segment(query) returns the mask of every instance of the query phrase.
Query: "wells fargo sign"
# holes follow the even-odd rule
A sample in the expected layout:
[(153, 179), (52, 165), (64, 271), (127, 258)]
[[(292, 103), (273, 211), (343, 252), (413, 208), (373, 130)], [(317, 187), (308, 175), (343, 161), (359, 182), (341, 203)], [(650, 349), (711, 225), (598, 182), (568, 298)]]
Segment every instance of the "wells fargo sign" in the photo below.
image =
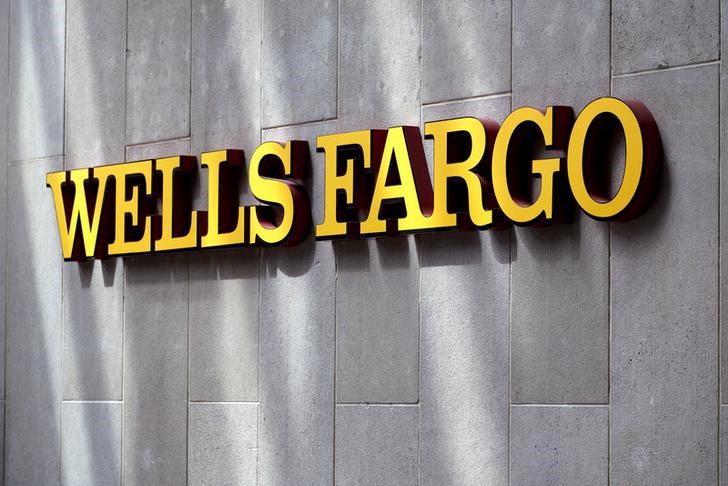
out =
[[(662, 153), (658, 129), (649, 111), (639, 101), (600, 98), (587, 105), (575, 119), (571, 107), (551, 106), (542, 111), (527, 107), (514, 110), (500, 126), (492, 121), (468, 117), (429, 122), (424, 125), (425, 137), (433, 140), (432, 180), (429, 173), (419, 128), (407, 126), (318, 136), (317, 149), (325, 154), (324, 219), (315, 229), (316, 239), (354, 238), (456, 229), (503, 227), (510, 223), (528, 225), (556, 221), (570, 201), (576, 202), (587, 215), (600, 220), (628, 220), (642, 212), (655, 188)], [(207, 169), (208, 211), (193, 211), (191, 184), (198, 165), (195, 157), (178, 156), (46, 174), (47, 185), (52, 189), (64, 260), (75, 260), (148, 253), (244, 246), (289, 246), (302, 242), (312, 227), (309, 197), (303, 186), (309, 153), (307, 142), (291, 141), (284, 145), (274, 142), (262, 143), (250, 157), (247, 177), (250, 192), (262, 205), (239, 206), (238, 189), (245, 163), (242, 150), (222, 150), (200, 154), (201, 166)], [(621, 180), (616, 191), (609, 191), (603, 156), (609, 148), (609, 126), (622, 128), (624, 143), (624, 161)], [(529, 150), (540, 145), (541, 149), (560, 151), (561, 156), (535, 157)], [(532, 186), (535, 178), (541, 180), (536, 191)]]

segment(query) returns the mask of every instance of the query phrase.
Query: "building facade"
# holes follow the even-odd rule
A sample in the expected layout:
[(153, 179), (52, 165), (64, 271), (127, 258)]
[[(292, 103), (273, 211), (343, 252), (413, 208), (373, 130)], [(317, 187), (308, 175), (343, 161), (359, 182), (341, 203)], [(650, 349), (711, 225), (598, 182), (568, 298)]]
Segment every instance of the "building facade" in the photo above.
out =
[[(4, 480), (6, 485), (158, 485), (205, 484), (320, 485), (728, 484), (728, 353), (720, 320), (725, 321), (728, 202), (724, 117), (728, 112), (727, 71), (721, 68), (721, 47), (728, 38), (728, 3), (716, 0), (664, 1), (384, 0), (0, 0), (0, 208), (0, 254), (6, 263), (0, 286), (1, 341)], [(516, 107), (566, 105), (578, 112), (593, 99), (605, 96), (641, 100), (656, 119), (665, 153), (659, 191), (647, 211), (631, 222), (600, 222), (577, 213), (573, 223), (334, 242), (312, 238), (293, 248), (255, 248), (63, 262), (51, 191), (44, 186), (48, 172), (231, 148), (251, 153), (263, 141), (308, 140), (311, 171), (306, 180), (315, 224), (323, 220), (323, 155), (316, 151), (317, 136), (465, 116), (503, 120)], [(206, 207), (205, 171), (194, 189), (194, 207)]]

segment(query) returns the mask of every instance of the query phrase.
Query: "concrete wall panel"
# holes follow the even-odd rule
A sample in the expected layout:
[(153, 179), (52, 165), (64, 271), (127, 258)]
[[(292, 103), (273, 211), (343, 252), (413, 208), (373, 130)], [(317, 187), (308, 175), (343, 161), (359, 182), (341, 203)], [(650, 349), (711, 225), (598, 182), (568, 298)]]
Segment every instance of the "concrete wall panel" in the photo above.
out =
[(338, 6), (335, 0), (314, 0), (306, 2), (291, 2), (284, 0), (263, 1), (262, 99), (262, 126), (273, 127), (334, 118), (337, 112), (337, 48)]
[(42, 0), (31, 2), (20, 0), (11, 0), (10, 11), (9, 105), (8, 112), (9, 150), (9, 161), (21, 161), (61, 155), (64, 150), (64, 61), (66, 5), (64, 0)]
[(190, 57), (191, 33), (191, 0), (167, 0), (163, 1), (141, 0), (128, 0), (127, 41), (127, 77), (126, 138), (127, 144), (138, 144), (190, 136)]
[(190, 256), (190, 296), (189, 300), (190, 324), (190, 400), (195, 401), (255, 401), (258, 397), (258, 349), (259, 253), (257, 249), (243, 248), (219, 253), (204, 253)]
[(336, 468), (335, 483), (339, 485), (350, 485), (367, 484), (374, 485), (395, 484), (403, 486), (418, 484), (418, 449), (417, 444), (418, 406), (402, 406), (338, 405), (336, 417)]
[(257, 435), (258, 405), (253, 403), (206, 404), (196, 403), (189, 406), (189, 460), (188, 485), (226, 485), (257, 484)]
[[(315, 242), (312, 233), (303, 244), (294, 248), (263, 249), (261, 275), (261, 307), (260, 398), (261, 402), (259, 479), (262, 484), (331, 484), (333, 477), (334, 398), (335, 334), (335, 285), (336, 271), (334, 245), (327, 241)], [(312, 171), (305, 182), (309, 194), (314, 200), (314, 222), (322, 219), (321, 199), (323, 194), (323, 155), (315, 152), (316, 136), (337, 131), (335, 121), (265, 131), (262, 138), (283, 143), (293, 139), (309, 141)]]
[(544, 485), (548, 484), (571, 485), (609, 485), (608, 468), (608, 406), (512, 406), (511, 411), (511, 484), (526, 485)]
[(57, 233), (52, 197), (45, 193), (45, 173), (62, 170), (63, 160), (58, 158), (11, 165), (8, 172), (8, 225), (15, 229), (8, 236), (8, 283), (6, 379), (6, 397), (5, 466), (6, 484), (58, 484), (60, 480), (60, 446), (62, 383), (61, 369), (62, 309), (61, 295), (62, 277), (61, 272), (62, 258)]
[(428, 103), (511, 91), (511, 2), (500, 0), (493, 2), (478, 0), (469, 0), (462, 2), (444, 2), (436, 0), (424, 0), (422, 6), (422, 102)]
[(184, 484), (187, 476), (187, 432), (188, 370), (187, 366), (188, 346), (188, 261), (185, 255), (157, 256), (127, 258), (125, 281), (124, 410), (123, 484), (150, 484), (171, 485)]
[(612, 382), (611, 447), (611, 479), (617, 483), (663, 484), (670, 483), (711, 483), (716, 481), (718, 409), (717, 355), (718, 349), (718, 179), (719, 75), (717, 66), (704, 66), (614, 79), (614, 94), (621, 97), (641, 99), (652, 112), (660, 128), (665, 154), (663, 174), (658, 197), (646, 214), (634, 222), (612, 225), (611, 287), (612, 325), (611, 369)]
[[(608, 226), (576, 213), (572, 224), (538, 228), (515, 228), (512, 249), (512, 400), (516, 403), (608, 403), (608, 288), (604, 283), (608, 278)], [(609, 56), (603, 47), (609, 40), (609, 2), (549, 2), (536, 5), (517, 0), (514, 4), (513, 47), (513, 108), (528, 105), (540, 108), (551, 105), (573, 106), (577, 111), (594, 98), (609, 94)]]
[(250, 0), (239, 2), (222, 2), (206, 0), (195, 0), (193, 13), (192, 90), (192, 126), (193, 154), (227, 148), (244, 149), (249, 156), (260, 141), (261, 80), (260, 75), (261, 51), (261, 2)]
[(620, 74), (651, 69), (658, 69), (713, 60), (719, 57), (720, 50), (719, 29), (720, 9), (718, 0), (692, 0), (667, 4), (658, 0), (635, 2), (628, 0), (615, 0), (612, 7), (612, 24), (613, 28), (612, 53), (614, 73)]
[[(439, 485), (444, 484), (508, 484), (509, 346), (509, 232), (476, 232), (424, 235), (417, 239), (421, 259), (420, 280), (421, 286), (420, 371), (421, 391), (420, 460), (421, 484)], [(510, 97), (503, 96), (491, 99), (433, 106), (423, 108), (423, 121), (444, 119), (465, 115), (502, 120), (510, 109)]]
[(63, 407), (62, 461), (62, 476), (64, 485), (82, 486), (92, 484), (121, 485), (122, 406), (120, 402), (64, 402)]

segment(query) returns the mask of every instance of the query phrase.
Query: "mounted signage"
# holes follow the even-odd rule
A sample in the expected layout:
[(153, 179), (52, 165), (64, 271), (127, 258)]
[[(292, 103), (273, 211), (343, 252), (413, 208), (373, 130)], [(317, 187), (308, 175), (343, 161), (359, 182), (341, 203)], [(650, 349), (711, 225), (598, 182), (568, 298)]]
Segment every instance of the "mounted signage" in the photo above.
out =
[[(529, 225), (558, 221), (570, 201), (575, 201), (588, 216), (600, 220), (629, 220), (643, 211), (655, 189), (662, 153), (659, 133), (652, 115), (641, 102), (601, 97), (586, 106), (575, 120), (570, 107), (552, 106), (542, 111), (527, 107), (514, 110), (500, 126), (494, 121), (465, 117), (424, 123), (425, 137), (433, 140), (432, 180), (429, 173), (419, 128), (407, 126), (319, 136), (316, 148), (324, 153), (324, 220), (315, 227), (316, 239), (354, 238), (459, 229), (505, 228), (508, 224)], [(201, 165), (207, 169), (208, 211), (192, 211), (191, 185), (198, 165), (195, 157), (179, 156), (51, 173), (45, 179), (52, 190), (64, 260), (73, 260), (161, 252), (243, 246), (291, 246), (299, 243), (309, 234), (312, 220), (308, 195), (301, 182), (306, 176), (308, 143), (294, 140), (284, 145), (268, 141), (254, 151), (248, 168), (250, 192), (262, 205), (239, 206), (237, 189), (244, 169), (244, 156), (241, 150), (223, 150), (201, 154)], [(604, 155), (609, 149), (610, 126), (620, 128), (624, 141), (624, 161), (621, 181), (615, 193), (610, 195)], [(530, 154), (533, 148), (561, 151), (558, 155), (540, 158)], [(541, 182), (532, 188), (535, 178)]]

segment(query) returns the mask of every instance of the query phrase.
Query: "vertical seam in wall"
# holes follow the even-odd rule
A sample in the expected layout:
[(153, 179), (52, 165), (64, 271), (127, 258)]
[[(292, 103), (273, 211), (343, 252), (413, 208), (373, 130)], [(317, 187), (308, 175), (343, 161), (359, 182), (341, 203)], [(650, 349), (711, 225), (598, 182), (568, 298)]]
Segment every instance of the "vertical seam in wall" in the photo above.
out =
[[(507, 400), (508, 408), (508, 429), (507, 452), (507, 483), (511, 486), (511, 475), (512, 461), (511, 455), (512, 433), (512, 325), (512, 267), (515, 233), (515, 228), (511, 225), (509, 229), (509, 240), (508, 283), (508, 396)], [(510, 39), (510, 111), (513, 111), (514, 99), (514, 71), (513, 67), (514, 61), (514, 49), (513, 34), (515, 26), (514, 2), (512, 0), (510, 14), (511, 18)]]
[[(257, 312), (258, 316), (257, 323), (257, 376), (256, 399), (257, 403), (256, 409), (256, 485), (260, 483), (260, 460), (261, 438), (261, 421), (263, 408), (260, 383), (262, 370), (261, 361), (261, 318), (260, 320), (262, 302), (261, 289), (262, 259), (262, 249), (258, 249), (258, 301)], [(259, 54), (259, 68), (260, 72), (259, 93), (259, 142), (263, 141), (263, 88), (264, 76), (263, 72), (264, 52), (263, 46), (264, 38), (264, 0), (260, 0), (259, 5), (260, 23)]]
[[(120, 435), (121, 439), (119, 475), (120, 475), (120, 484), (123, 484), (124, 472), (124, 463), (125, 407), (126, 409), (125, 400), (124, 388), (125, 380), (125, 364), (126, 334), (126, 272), (127, 262), (126, 258), (122, 258), (122, 323), (121, 384), (121, 431)], [(129, 35), (129, 0), (126, 0), (125, 11), (125, 29), (124, 60), (124, 159), (126, 162), (127, 156), (126, 148), (128, 128), (128, 69), (129, 47), (128, 39)]]
[[(421, 252), (417, 250), (416, 242), (418, 237), (416, 235), (412, 237), (415, 244), (415, 250), (417, 254), (418, 268), (417, 267), (418, 281), (418, 316), (417, 355), (418, 366), (417, 379), (418, 377), (417, 400), (418, 405), (417, 448), (417, 473), (418, 485), (421, 484), (421, 471), (422, 467), (421, 458), (422, 398), (421, 388), (422, 382), (421, 378), (422, 374), (422, 351), (421, 347), (422, 339), (422, 285), (421, 270), (422, 266), (421, 257)], [(419, 105), (419, 127), (423, 126), (422, 105), (422, 101), (423, 85), (422, 81), (423, 71), (423, 39), (424, 35), (423, 28), (423, 1), (419, 0)]]
[(723, 89), (722, 40), (722, 19), (724, 2), (721, 2), (719, 7), (718, 16), (718, 24), (719, 68), (718, 98), (719, 116), (718, 125), (719, 129), (718, 150), (718, 165), (719, 169), (718, 178), (718, 191), (719, 195), (718, 200), (718, 237), (719, 241), (718, 248), (718, 330), (717, 354), (718, 356), (717, 369), (718, 382), (717, 411), (717, 447), (716, 451), (717, 469), (717, 476), (718, 484), (721, 485), (721, 419), (722, 387), (721, 379), (722, 351), (722, 317), (721, 308), (723, 307), (722, 294), (722, 263), (721, 258), (723, 245), (721, 221), (721, 210), (723, 198), (723, 152), (722, 148), (723, 142), (725, 136), (723, 132), (722, 93)]
[[(187, 269), (187, 340), (187, 349), (186, 364), (187, 368), (186, 379), (186, 386), (187, 390), (185, 403), (186, 419), (185, 458), (185, 482), (189, 485), (189, 467), (190, 463), (189, 459), (190, 427), (190, 374), (191, 370), (190, 361), (190, 316), (191, 256), (184, 257)], [(187, 122), (190, 141), (189, 149), (192, 149), (192, 100), (193, 78), (194, 14), (195, 4), (195, 0), (189, 0), (190, 14), (188, 23), (190, 35), (188, 47), (189, 88), (188, 93), (188, 118)]]
[[(611, 277), (612, 273), (612, 260), (611, 256), (612, 236), (612, 225), (607, 221), (607, 236), (608, 254), (607, 277), (607, 287), (608, 299), (607, 303), (608, 337), (608, 348), (607, 352), (608, 360), (607, 364), (608, 406), (607, 429), (607, 484), (611, 484), (611, 431), (612, 421), (611, 417), (612, 407), (612, 388), (611, 384), (612, 358), (612, 285)], [(610, 97), (613, 93), (612, 78), (611, 44), (612, 40), (612, 27), (611, 0), (610, 3), (610, 58), (609, 81), (609, 91)]]
[[(64, 333), (65, 327), (64, 304), (65, 295), (64, 274), (64, 267), (63, 262), (60, 263), (61, 291), (60, 316), (61, 325), (60, 360), (60, 380), (59, 415), (60, 419), (59, 430), (59, 460), (58, 467), (60, 484), (63, 484), (63, 407), (64, 385)], [(67, 96), (66, 95), (67, 86), (68, 20), (68, 0), (64, 1), (64, 32), (63, 71), (63, 125), (62, 130), (63, 134), (62, 139), (62, 167), (65, 171), (66, 165), (66, 159), (65, 155), (66, 145), (66, 132), (65, 128)]]
[[(335, 486), (336, 482), (336, 432), (337, 404), (338, 400), (337, 393), (338, 334), (338, 308), (339, 252), (339, 245), (331, 241), (334, 254), (334, 341), (333, 384), (333, 395), (334, 399), (333, 408), (333, 431), (332, 436), (333, 442), (332, 451), (332, 484)], [(338, 133), (340, 126), (340, 99), (339, 95), (340, 87), (340, 75), (341, 25), (341, 0), (337, 0), (337, 15), (336, 38), (337, 47), (336, 58), (336, 124)]]

